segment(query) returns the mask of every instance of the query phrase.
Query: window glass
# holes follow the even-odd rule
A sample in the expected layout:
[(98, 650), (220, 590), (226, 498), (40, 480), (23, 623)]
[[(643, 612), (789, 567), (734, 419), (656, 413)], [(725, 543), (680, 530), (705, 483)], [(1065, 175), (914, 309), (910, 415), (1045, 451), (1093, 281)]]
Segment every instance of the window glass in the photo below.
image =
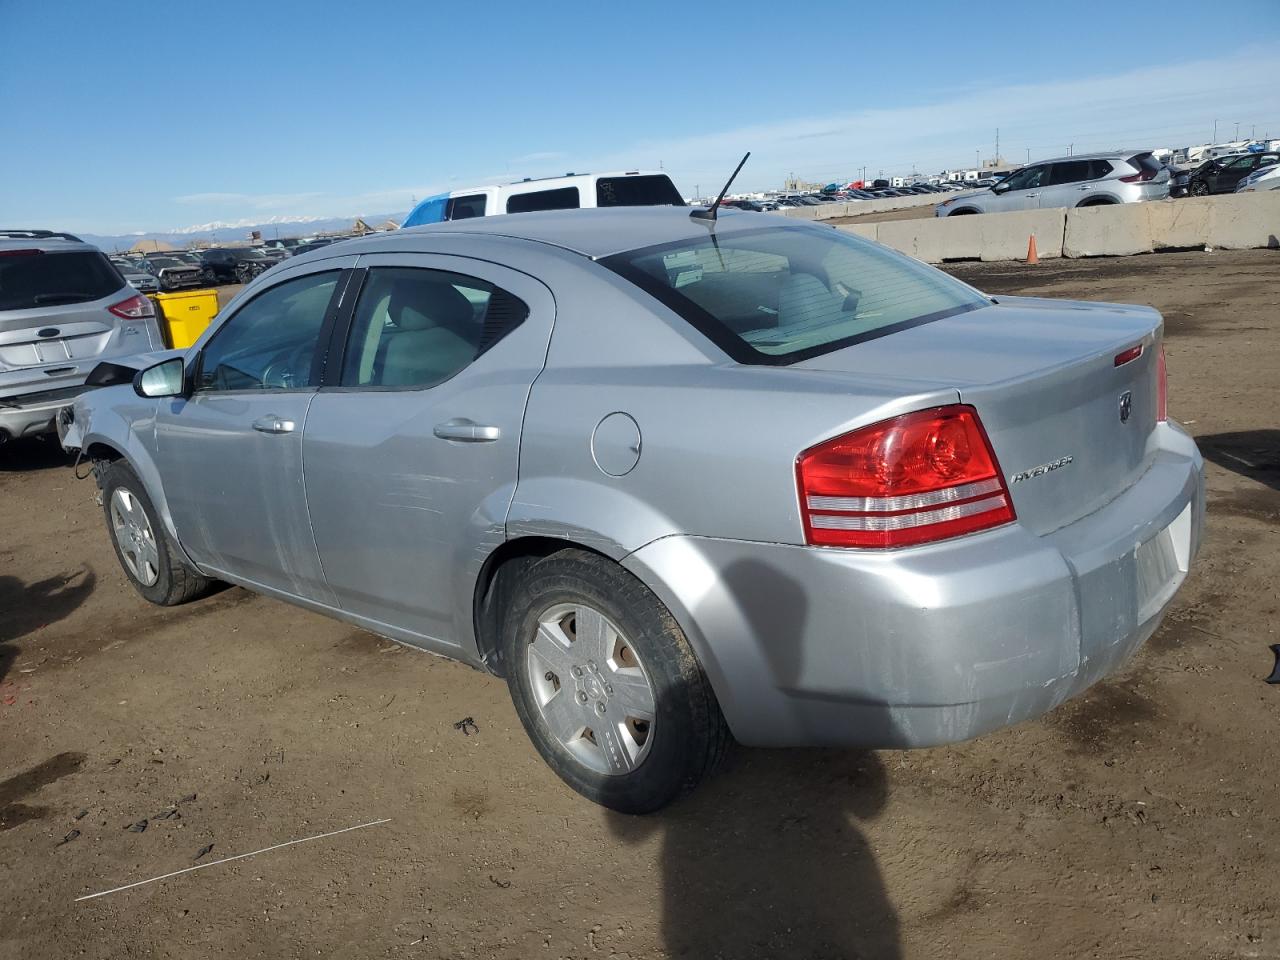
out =
[(664, 174), (599, 178), (596, 186), (597, 202), (598, 207), (619, 206), (662, 205), (684, 206), (684, 201), (668, 177)]
[(322, 326), (339, 277), (339, 271), (328, 271), (284, 282), (268, 289), (237, 311), (211, 339), (202, 352), (196, 389), (210, 391), (277, 389), (294, 389), (314, 386), (313, 365)]
[(563, 209), (575, 209), (581, 206), (578, 187), (566, 187), (558, 189), (531, 192), (512, 195), (507, 202), (507, 213), (513, 213)]
[(1081, 182), (1090, 178), (1091, 162), (1086, 160), (1058, 161), (1052, 165), (1052, 173), (1047, 185), (1057, 185)]
[(808, 231), (791, 228), (765, 228), (748, 232), (650, 247), (608, 258), (603, 262), (674, 310), (742, 363), (790, 362), (944, 316), (987, 305), (985, 298), (945, 274), (835, 230)]
[(1043, 165), (1020, 169), (1011, 174), (1004, 182), (1008, 184), (1008, 191), (1039, 187), (1048, 168)]
[(480, 194), (450, 198), (447, 203), (446, 220), (458, 220), (484, 216), (486, 208), (486, 195)]
[(1253, 168), (1255, 160), (1254, 156), (1244, 156), (1234, 160), (1227, 164), (1225, 168), (1237, 172), (1249, 170)]
[(1274, 154), (1264, 154), (1259, 158), (1258, 167), (1261, 168), (1275, 165), (1280, 162), (1280, 155)]
[(1112, 172), (1112, 166), (1107, 160), (1096, 159), (1089, 162), (1089, 168), (1088, 179), (1100, 179), (1105, 177)]
[(120, 291), (124, 285), (120, 276), (105, 255), (95, 250), (85, 250), (62, 252), (43, 252), (33, 249), (16, 251), (0, 258), (0, 310), (23, 309), (95, 301)]
[(342, 386), (427, 387), (451, 378), (523, 320), (528, 311), (522, 301), (482, 280), (442, 271), (408, 267), (376, 267), (369, 270), (355, 309), (341, 380)]

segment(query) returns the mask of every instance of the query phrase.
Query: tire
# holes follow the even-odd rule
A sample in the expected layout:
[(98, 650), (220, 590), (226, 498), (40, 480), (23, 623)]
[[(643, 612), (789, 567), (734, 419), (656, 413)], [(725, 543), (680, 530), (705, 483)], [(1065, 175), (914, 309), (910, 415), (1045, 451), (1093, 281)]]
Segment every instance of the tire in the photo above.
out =
[(1199, 197), (1211, 195), (1208, 185), (1202, 180), (1196, 180), (1191, 185), (1189, 191), (1190, 195)]
[(950, 212), (948, 216), (976, 215), (977, 211), (970, 209), (961, 209)]
[(196, 599), (210, 588), (212, 581), (187, 564), (167, 533), (144, 487), (135, 473), (122, 459), (106, 465), (102, 473), (103, 506), (110, 538), (124, 573), (139, 594), (151, 603), (161, 606), (174, 606)]
[(623, 813), (640, 814), (656, 811), (694, 788), (720, 764), (732, 740), (710, 685), (679, 625), (658, 598), (636, 578), (611, 561), (582, 550), (564, 550), (532, 564), (516, 575), (503, 616), (502, 638), (508, 685), (517, 712), (537, 751), (568, 786), (594, 802)]

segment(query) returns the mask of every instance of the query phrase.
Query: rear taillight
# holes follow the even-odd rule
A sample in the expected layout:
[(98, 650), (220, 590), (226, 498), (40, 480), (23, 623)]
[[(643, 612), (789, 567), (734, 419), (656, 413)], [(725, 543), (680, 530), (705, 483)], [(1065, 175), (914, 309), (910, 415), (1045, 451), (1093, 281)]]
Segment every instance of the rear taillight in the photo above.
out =
[(119, 317), (132, 320), (144, 319), (155, 316), (155, 310), (151, 301), (140, 293), (108, 307), (109, 311)]
[(902, 547), (952, 538), (1008, 523), (1016, 516), (993, 450), (974, 408), (962, 404), (925, 410), (887, 420), (829, 440), (800, 454), (796, 467), (806, 541), (809, 545), (872, 548)]
[(1158, 353), (1157, 366), (1157, 421), (1162, 422), (1167, 421), (1167, 372), (1165, 352), (1162, 344)]
[(1143, 168), (1138, 173), (1118, 178), (1122, 182), (1129, 183), (1148, 182), (1154, 180), (1159, 173), (1159, 169), (1147, 169)]

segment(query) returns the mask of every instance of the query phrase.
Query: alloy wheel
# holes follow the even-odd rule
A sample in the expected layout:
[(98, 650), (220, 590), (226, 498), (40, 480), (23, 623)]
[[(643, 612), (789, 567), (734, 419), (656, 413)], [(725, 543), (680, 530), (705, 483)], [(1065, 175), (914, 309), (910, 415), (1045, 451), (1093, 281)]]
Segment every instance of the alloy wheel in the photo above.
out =
[(125, 566), (138, 582), (147, 587), (154, 585), (159, 578), (159, 554), (154, 532), (145, 511), (136, 496), (127, 487), (117, 487), (112, 494), (110, 504), (110, 515), (113, 534)]

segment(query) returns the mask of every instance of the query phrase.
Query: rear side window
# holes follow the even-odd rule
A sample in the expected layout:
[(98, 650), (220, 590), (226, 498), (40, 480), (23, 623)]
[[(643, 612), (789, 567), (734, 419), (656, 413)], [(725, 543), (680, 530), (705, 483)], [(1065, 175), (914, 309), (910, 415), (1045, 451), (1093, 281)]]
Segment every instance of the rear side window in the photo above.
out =
[(1092, 177), (1092, 162), (1086, 160), (1054, 162), (1048, 185), (1055, 185), (1068, 184), (1085, 181)]
[(660, 205), (685, 206), (684, 201), (668, 177), (660, 174), (623, 177), (602, 177), (597, 180), (596, 201), (598, 207)]
[(125, 285), (123, 279), (104, 254), (95, 250), (52, 252), (32, 250), (7, 252), (0, 256), (0, 310), (11, 310), (96, 301), (121, 290)]
[(566, 187), (557, 189), (516, 194), (510, 197), (507, 202), (506, 213), (514, 213), (566, 209), (576, 209), (580, 207), (580, 195), (577, 187)]
[(369, 270), (356, 306), (343, 365), (341, 386), (409, 388), (432, 386), (453, 377), (524, 320), (529, 311), (524, 303), (505, 291), (479, 279), (443, 271), (408, 267), (374, 267)]
[(447, 201), (445, 220), (458, 220), (485, 216), (486, 206), (486, 194), (452, 197)]
[(990, 301), (943, 273), (846, 234), (821, 228), (770, 227), (650, 247), (610, 257), (601, 262), (667, 305), (739, 362), (759, 364), (791, 363), (903, 329), (987, 305)]

